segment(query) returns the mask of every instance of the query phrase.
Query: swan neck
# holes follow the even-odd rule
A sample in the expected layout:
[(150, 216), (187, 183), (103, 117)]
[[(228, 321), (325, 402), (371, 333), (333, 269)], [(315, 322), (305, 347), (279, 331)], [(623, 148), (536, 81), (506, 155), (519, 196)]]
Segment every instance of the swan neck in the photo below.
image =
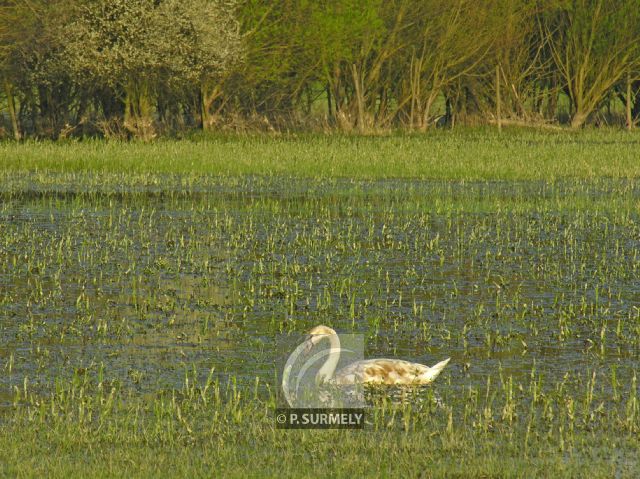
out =
[(327, 336), (330, 343), (330, 353), (324, 364), (317, 373), (317, 382), (324, 382), (332, 379), (340, 358), (340, 347), (341, 347), (339, 338), (337, 334), (331, 334)]

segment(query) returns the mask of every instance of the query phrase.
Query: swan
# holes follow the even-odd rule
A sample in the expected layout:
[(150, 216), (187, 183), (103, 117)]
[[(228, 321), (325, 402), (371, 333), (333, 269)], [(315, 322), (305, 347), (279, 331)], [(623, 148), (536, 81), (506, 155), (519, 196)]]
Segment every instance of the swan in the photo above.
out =
[(336, 331), (329, 327), (320, 325), (313, 328), (309, 333), (309, 338), (306, 343), (309, 350), (326, 338), (330, 342), (331, 348), (329, 356), (316, 375), (316, 384), (353, 385), (357, 384), (409, 386), (425, 385), (431, 383), (441, 372), (449, 362), (450, 358), (444, 360), (431, 367), (422, 364), (396, 359), (369, 359), (356, 361), (335, 372), (340, 358), (340, 341)]

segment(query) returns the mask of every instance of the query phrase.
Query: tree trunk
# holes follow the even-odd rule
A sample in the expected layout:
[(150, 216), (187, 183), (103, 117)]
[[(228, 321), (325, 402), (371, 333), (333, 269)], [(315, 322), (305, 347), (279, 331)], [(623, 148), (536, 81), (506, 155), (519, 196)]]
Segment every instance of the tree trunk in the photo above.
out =
[(16, 110), (15, 103), (15, 99), (11, 85), (8, 80), (5, 79), (4, 83), (5, 93), (7, 97), (8, 107), (15, 141), (19, 141), (21, 138), (21, 133), (19, 127)]
[(432, 91), (429, 95), (426, 101), (424, 106), (424, 110), (422, 116), (422, 123), (420, 126), (420, 131), (425, 132), (429, 128), (430, 122), (430, 115), (431, 109), (437, 97), (438, 92)]
[(352, 66), (352, 74), (355, 88), (355, 92), (357, 111), (357, 121), (358, 131), (364, 134), (366, 129), (365, 124), (364, 100), (363, 96), (361, 80), (361, 76), (358, 72), (357, 68), (354, 63)]
[(572, 117), (570, 125), (572, 129), (576, 129), (581, 128), (584, 124), (588, 116), (589, 115), (585, 113), (581, 110), (576, 109), (576, 111)]
[(201, 90), (201, 103), (202, 129), (207, 131), (211, 129), (219, 112), (212, 112), (214, 102), (221, 96), (222, 90), (221, 84), (217, 83), (212, 87), (202, 83)]
[(200, 91), (201, 125), (201, 130), (208, 130), (209, 117), (208, 108), (206, 104), (205, 95), (205, 88), (206, 87), (202, 86)]
[(418, 103), (419, 93), (419, 75), (416, 71), (415, 58), (415, 54), (413, 54), (411, 59), (410, 72), (410, 85), (411, 97), (409, 119), (409, 129), (412, 130), (416, 127), (416, 108)]
[(500, 79), (499, 64), (497, 64), (495, 73), (496, 77), (496, 117), (498, 129), (499, 133), (502, 130), (501, 111), (500, 83)]
[(130, 81), (126, 87), (125, 108), (124, 125), (135, 137), (145, 141), (149, 141), (156, 137), (153, 124), (151, 93), (148, 85), (143, 82)]
[(451, 127), (452, 127), (453, 123), (452, 102), (450, 96), (446, 96), (445, 105), (445, 124)]
[(631, 130), (633, 127), (632, 108), (631, 103), (631, 81), (630, 74), (627, 74), (626, 83), (626, 125), (628, 130)]
[(557, 120), (557, 108), (558, 100), (557, 79), (555, 73), (551, 78), (551, 79), (548, 85), (546, 85), (547, 97), (547, 101), (545, 110), (544, 117), (551, 120)]

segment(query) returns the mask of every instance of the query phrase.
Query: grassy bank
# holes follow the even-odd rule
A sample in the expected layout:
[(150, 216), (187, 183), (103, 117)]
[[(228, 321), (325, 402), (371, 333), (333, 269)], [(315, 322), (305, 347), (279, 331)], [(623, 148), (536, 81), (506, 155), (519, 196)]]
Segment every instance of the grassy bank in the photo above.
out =
[(588, 130), (580, 132), (555, 131), (507, 130), (500, 134), (492, 129), (463, 129), (451, 131), (435, 130), (424, 135), (372, 137), (330, 136), (246, 137), (202, 137), (186, 140), (165, 140), (149, 144), (96, 141), (52, 143), (48, 142), (6, 143), (0, 145), (0, 163), (2, 170), (71, 172), (80, 171), (98, 171), (116, 173), (158, 173), (236, 175), (282, 175), (326, 177), (373, 178), (406, 177), (452, 179), (550, 179), (564, 177), (640, 177), (640, 164), (637, 160), (640, 143), (640, 134), (614, 130)]
[(549, 477), (636, 478), (639, 468), (637, 455), (639, 420), (636, 394), (607, 409), (593, 402), (593, 394), (604, 385), (593, 377), (584, 376), (579, 395), (567, 395), (560, 386), (542, 394), (542, 376), (534, 375), (523, 384), (501, 379), (482, 388), (468, 387), (459, 398), (445, 391), (442, 400), (457, 407), (440, 407), (429, 401), (418, 404), (393, 405), (383, 400), (369, 416), (365, 431), (285, 431), (274, 429), (273, 401), (223, 388), (216, 381), (198, 385), (194, 377), (187, 378), (183, 389), (143, 400), (125, 396), (117, 385), (92, 381), (84, 374), (58, 389), (51, 398), (40, 400), (17, 393), (23, 408), (0, 431), (0, 473), (9, 477), (167, 477), (455, 477)]

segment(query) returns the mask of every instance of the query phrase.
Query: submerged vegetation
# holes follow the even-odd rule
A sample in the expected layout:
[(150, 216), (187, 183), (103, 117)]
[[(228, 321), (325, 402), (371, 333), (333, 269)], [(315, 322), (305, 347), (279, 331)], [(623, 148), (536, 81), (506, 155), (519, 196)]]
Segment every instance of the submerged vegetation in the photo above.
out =
[[(640, 193), (633, 134), (593, 132), (573, 136), (522, 132), (503, 136), (470, 132), (456, 135), (370, 138), (218, 138), (199, 142), (2, 144), (0, 241), (0, 475), (114, 475), (327, 476), (545, 476), (637, 477), (640, 422), (638, 366), (640, 346)], [(276, 338), (320, 324), (366, 335), (368, 357), (395, 357), (428, 363), (448, 355), (453, 359), (434, 385), (419, 392), (415, 401), (399, 405), (383, 400), (370, 410), (365, 431), (282, 431), (274, 425)]]

